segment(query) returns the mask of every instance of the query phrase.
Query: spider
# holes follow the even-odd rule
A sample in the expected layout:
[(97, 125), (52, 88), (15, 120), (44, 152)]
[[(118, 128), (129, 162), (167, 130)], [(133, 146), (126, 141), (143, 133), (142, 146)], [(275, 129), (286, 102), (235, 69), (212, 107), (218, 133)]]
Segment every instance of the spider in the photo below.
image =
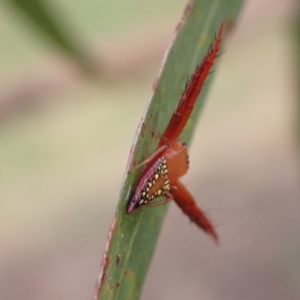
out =
[[(156, 150), (153, 154), (135, 168), (146, 165), (145, 169), (141, 174), (136, 183), (131, 196), (128, 202), (126, 211), (128, 215), (135, 210), (145, 205), (154, 206), (165, 203), (173, 199), (176, 203), (188, 217), (213, 238), (217, 243), (218, 237), (213, 226), (200, 208), (196, 204), (193, 198), (184, 185), (178, 179), (187, 173), (189, 166), (187, 148), (186, 144), (180, 142), (178, 138), (186, 124), (192, 112), (195, 103), (217, 55), (221, 41), (223, 24), (221, 23), (215, 40), (189, 80), (183, 93), (176, 109), (171, 118), (169, 123), (164, 132), (160, 137), (160, 141)], [(151, 201), (161, 196), (165, 196), (163, 200), (154, 202)]]

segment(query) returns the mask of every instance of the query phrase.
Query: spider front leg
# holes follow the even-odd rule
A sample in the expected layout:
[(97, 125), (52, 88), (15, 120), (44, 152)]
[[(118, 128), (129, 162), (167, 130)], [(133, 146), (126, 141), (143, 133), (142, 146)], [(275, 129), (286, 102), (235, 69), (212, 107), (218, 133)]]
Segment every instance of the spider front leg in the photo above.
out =
[(163, 136), (172, 142), (178, 138), (190, 117), (197, 99), (200, 93), (204, 83), (210, 71), (218, 52), (220, 46), (221, 40), (222, 35), (223, 23), (221, 23), (215, 40), (189, 80), (186, 85), (185, 89), (183, 93), (176, 109), (173, 114), (167, 127), (164, 132)]
[[(158, 132), (154, 130), (144, 123), (142, 125), (142, 133), (145, 127), (146, 128), (152, 132), (152, 133), (160, 138), (160, 143), (158, 147), (155, 152), (140, 163), (138, 165), (131, 167), (129, 171), (127, 172), (131, 172), (136, 169), (139, 168), (144, 165), (148, 164), (161, 154), (169, 147), (170, 143), (170, 142), (165, 136)], [(162, 142), (163, 140), (163, 144)]]
[(161, 141), (163, 141), (165, 145), (169, 145), (170, 143), (169, 139), (164, 136), (164, 135), (157, 131), (152, 128), (145, 123), (143, 121), (142, 128), (142, 135), (143, 137), (143, 132), (144, 128), (148, 129), (153, 135), (153, 136), (157, 136), (160, 140)]
[(143, 161), (136, 166), (129, 168), (131, 169), (127, 172), (131, 172), (136, 169), (141, 167), (142, 166), (147, 164), (154, 160), (155, 158), (165, 151), (168, 147), (169, 146), (165, 145), (159, 148), (151, 155)]

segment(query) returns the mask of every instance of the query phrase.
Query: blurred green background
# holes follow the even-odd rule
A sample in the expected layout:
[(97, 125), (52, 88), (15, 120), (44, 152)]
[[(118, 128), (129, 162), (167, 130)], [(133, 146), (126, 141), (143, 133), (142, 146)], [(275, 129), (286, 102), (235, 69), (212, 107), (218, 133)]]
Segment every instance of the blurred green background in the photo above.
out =
[[(100, 80), (90, 80), (32, 24), (8, 2), (0, 2), (0, 35), (1, 39), (0, 70), (0, 289), (1, 299), (92, 299), (108, 230), (122, 181), (131, 143), (165, 50), (186, 5), (185, 1), (66, 1), (45, 1), (71, 35), (100, 67), (101, 75)], [(225, 52), (220, 59), (214, 84), (198, 127), (190, 152), (191, 168), (184, 180), (202, 208), (207, 212), (217, 227), (221, 243), (218, 248), (172, 204), (166, 220), (142, 295), (142, 299), (204, 299), (208, 300), (263, 299), (300, 299), (300, 255), (299, 158), (296, 140), (295, 61), (293, 30), (296, 6), (292, 0), (275, 3), (270, 0), (253, 0), (246, 3), (239, 22), (224, 45)]]

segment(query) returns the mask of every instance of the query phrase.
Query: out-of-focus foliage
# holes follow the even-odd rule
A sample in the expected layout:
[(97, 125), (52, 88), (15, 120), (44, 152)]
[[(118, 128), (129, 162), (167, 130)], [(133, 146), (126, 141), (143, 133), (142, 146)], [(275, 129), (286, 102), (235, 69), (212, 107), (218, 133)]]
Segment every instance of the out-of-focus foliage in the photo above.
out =
[[(51, 40), (71, 58), (82, 69), (88, 74), (95, 76), (98, 72), (97, 65), (92, 60), (83, 46), (82, 46), (84, 38), (78, 34), (78, 29), (72, 28), (65, 19), (67, 18), (67, 12), (60, 15), (65, 15), (64, 17), (58, 16), (58, 12), (51, 5), (51, 3), (40, 0), (6, 0), (13, 5), (12, 7), (26, 15), (30, 21), (34, 23), (40, 30), (43, 35)], [(75, 31), (77, 35), (75, 39), (73, 35)], [(68, 24), (70, 28), (68, 31), (67, 26)], [(61, 22), (63, 18), (65, 22)]]

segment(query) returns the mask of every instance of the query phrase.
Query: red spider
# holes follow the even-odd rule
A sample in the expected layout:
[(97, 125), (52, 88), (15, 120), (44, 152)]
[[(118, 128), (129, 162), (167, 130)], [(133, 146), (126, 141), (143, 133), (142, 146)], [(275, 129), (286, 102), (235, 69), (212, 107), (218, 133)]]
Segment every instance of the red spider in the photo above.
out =
[[(146, 168), (142, 173), (137, 181), (132, 195), (127, 206), (127, 215), (140, 207), (146, 205), (153, 206), (165, 203), (172, 198), (187, 216), (201, 228), (210, 235), (217, 241), (218, 238), (213, 226), (205, 215), (196, 204), (193, 198), (186, 188), (179, 180), (180, 177), (187, 173), (189, 166), (187, 148), (185, 144), (177, 140), (188, 120), (205, 81), (216, 57), (220, 45), (222, 33), (223, 24), (222, 22), (215, 40), (191, 77), (180, 100), (177, 108), (173, 114), (169, 123), (164, 133), (161, 137), (157, 150), (148, 158), (137, 167), (146, 164)], [(165, 199), (153, 203), (149, 203), (160, 196), (164, 196)]]

